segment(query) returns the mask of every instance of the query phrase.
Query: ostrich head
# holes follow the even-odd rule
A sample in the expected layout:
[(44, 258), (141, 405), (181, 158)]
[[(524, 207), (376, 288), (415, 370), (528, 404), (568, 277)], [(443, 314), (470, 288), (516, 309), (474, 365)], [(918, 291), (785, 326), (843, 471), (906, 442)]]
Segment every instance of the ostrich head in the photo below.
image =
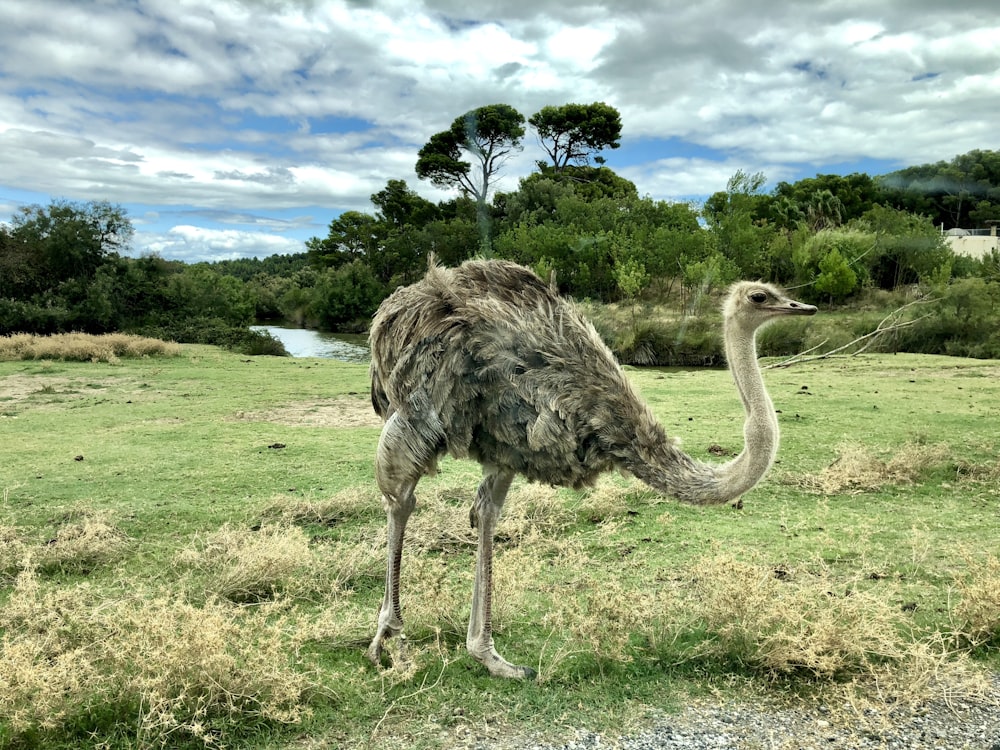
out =
[(813, 315), (818, 311), (815, 306), (796, 301), (785, 295), (782, 291), (767, 283), (741, 281), (732, 286), (723, 307), (723, 316), (726, 324), (744, 332), (751, 332), (778, 318), (790, 315)]

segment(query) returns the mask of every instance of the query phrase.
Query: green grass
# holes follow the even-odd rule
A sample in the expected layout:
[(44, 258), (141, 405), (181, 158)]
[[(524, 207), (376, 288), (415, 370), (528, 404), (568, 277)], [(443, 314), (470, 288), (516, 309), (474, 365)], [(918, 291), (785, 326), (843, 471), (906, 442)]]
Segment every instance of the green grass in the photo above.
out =
[[(498, 536), (496, 638), (501, 654), (539, 669), (541, 680), (525, 684), (493, 680), (463, 653), (475, 548), (466, 513), (480, 472), (475, 464), (445, 460), (440, 474), (421, 483), (403, 572), (403, 605), (414, 662), (410, 669), (375, 670), (363, 658), (381, 596), (384, 520), (371, 474), (379, 428), (370, 418), (366, 366), (319, 360), (240, 356), (210, 347), (184, 346), (179, 356), (96, 362), (0, 361), (0, 585), (3, 664), (0, 675), (0, 746), (73, 747), (107, 741), (110, 747), (177, 746), (283, 747), (434, 746), (518, 732), (566, 739), (571, 726), (617, 731), (711, 691), (793, 700), (828, 693), (920, 699), (940, 680), (1000, 667), (998, 611), (1000, 362), (885, 354), (823, 361), (764, 373), (783, 428), (779, 464), (739, 509), (680, 506), (616, 475), (585, 494), (516, 483)], [(711, 461), (709, 446), (740, 450), (743, 414), (726, 371), (628, 370), (669, 431), (696, 457)]]

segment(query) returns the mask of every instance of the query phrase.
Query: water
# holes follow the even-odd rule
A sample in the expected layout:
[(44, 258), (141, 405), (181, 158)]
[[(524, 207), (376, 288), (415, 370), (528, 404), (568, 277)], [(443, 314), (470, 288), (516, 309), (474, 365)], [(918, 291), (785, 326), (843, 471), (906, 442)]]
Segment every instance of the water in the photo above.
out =
[(367, 363), (370, 358), (366, 335), (336, 334), (301, 328), (268, 325), (252, 326), (252, 329), (264, 331), (280, 341), (292, 357), (313, 357), (330, 358), (352, 363)]

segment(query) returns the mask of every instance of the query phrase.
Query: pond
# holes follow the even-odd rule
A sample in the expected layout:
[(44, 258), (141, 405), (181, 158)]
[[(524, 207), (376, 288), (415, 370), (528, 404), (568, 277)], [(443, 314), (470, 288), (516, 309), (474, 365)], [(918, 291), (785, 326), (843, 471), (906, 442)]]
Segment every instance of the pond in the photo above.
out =
[(257, 325), (250, 328), (267, 332), (282, 343), (292, 357), (311, 357), (330, 358), (353, 363), (367, 363), (370, 359), (366, 336), (362, 334), (355, 335), (323, 332), (304, 328), (269, 325)]

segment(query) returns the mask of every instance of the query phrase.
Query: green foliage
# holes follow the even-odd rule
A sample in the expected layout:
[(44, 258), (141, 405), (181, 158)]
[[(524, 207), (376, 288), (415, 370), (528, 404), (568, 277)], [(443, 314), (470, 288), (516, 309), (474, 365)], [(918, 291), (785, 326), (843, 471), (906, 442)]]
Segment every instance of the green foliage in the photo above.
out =
[[(575, 297), (611, 301), (619, 298), (624, 290), (616, 281), (616, 267), (641, 268), (642, 286), (632, 291), (636, 297), (654, 280), (675, 275), (683, 254), (701, 255), (704, 250), (704, 232), (699, 227), (696, 215), (687, 204), (667, 203), (637, 196), (634, 185), (614, 176), (610, 170), (568, 167), (561, 172), (548, 171), (522, 181), (520, 191), (506, 196), (505, 204), (507, 212), (493, 245), (495, 254), (529, 266), (555, 272), (560, 290)], [(580, 182), (570, 178), (570, 172), (585, 180)]]
[(709, 367), (721, 367), (725, 361), (722, 339), (718, 324), (706, 317), (699, 316), (685, 318), (667, 323), (650, 320), (641, 320), (636, 324), (618, 332), (610, 344), (616, 355), (622, 363), (640, 366)]
[(901, 351), (927, 352), (979, 358), (1000, 358), (1000, 283), (974, 277), (953, 280), (950, 284), (938, 289), (939, 298), (932, 306), (930, 315), (913, 327), (898, 332), (894, 343)]
[(615, 264), (613, 271), (613, 276), (622, 299), (634, 300), (648, 283), (649, 277), (644, 266), (633, 257), (624, 257), (621, 261)]
[[(511, 106), (504, 104), (494, 104), (477, 108), (457, 117), (448, 130), (434, 134), (418, 153), (416, 172), (419, 178), (428, 180), (436, 186), (457, 188), (474, 196), (479, 204), (485, 204), (489, 191), (490, 182), (498, 173), (511, 151), (520, 149), (524, 130), (524, 117)], [(478, 173), (472, 174), (472, 164), (462, 159), (463, 153), (476, 161)]]
[(985, 221), (1000, 219), (1000, 151), (982, 150), (977, 149), (956, 157), (949, 162), (941, 161), (936, 163), (908, 167), (878, 178), (877, 183), (880, 189), (882, 203), (893, 206), (910, 213), (926, 215), (934, 226), (970, 228), (986, 226)]
[(346, 211), (330, 222), (327, 238), (313, 238), (307, 242), (309, 264), (317, 268), (338, 267), (359, 258), (372, 258), (378, 251), (379, 246), (389, 229), (374, 216), (357, 211)]
[(787, 280), (775, 277), (774, 272), (776, 268), (771, 262), (769, 254), (776, 227), (759, 218), (764, 214), (770, 199), (761, 192), (766, 180), (764, 173), (747, 174), (740, 169), (729, 181), (725, 192), (717, 192), (706, 201), (702, 213), (710, 229), (718, 251), (738, 268), (741, 278), (754, 278), (782, 282)]
[(84, 204), (55, 200), (47, 207), (36, 205), (22, 207), (13, 216), (11, 226), (0, 246), (0, 297), (25, 297), (51, 290), (65, 284), (85, 284), (105, 261), (118, 255), (119, 251), (127, 249), (133, 233), (133, 227), (124, 210), (105, 201), (94, 201)]
[(769, 209), (769, 218), (784, 229), (795, 229), (800, 222), (809, 224), (814, 231), (837, 226), (860, 217), (874, 206), (880, 197), (876, 181), (867, 174), (855, 173), (847, 176), (833, 175), (818, 175), (813, 178), (806, 178), (793, 183), (779, 182), (772, 193), (773, 201)]
[(843, 299), (855, 291), (858, 285), (858, 277), (838, 249), (834, 248), (819, 261), (819, 274), (814, 281), (814, 289), (818, 294), (825, 295), (832, 301)]
[(119, 278), (126, 287), (133, 280), (126, 272), (127, 263), (117, 253), (127, 247), (133, 232), (131, 223), (121, 207), (98, 201), (85, 204), (56, 201), (46, 207), (34, 205), (21, 208), (14, 216), (10, 228), (4, 227), (0, 239), (0, 309), (0, 334), (21, 331), (43, 333), (70, 330), (101, 332), (113, 329), (127, 312), (122, 305), (129, 289), (119, 289)]
[(318, 327), (328, 330), (346, 330), (347, 325), (361, 319), (364, 325), (372, 315), (385, 294), (384, 288), (375, 277), (370, 267), (358, 260), (339, 268), (328, 269), (321, 274), (311, 292), (307, 310), (307, 319)]
[(420, 196), (408, 187), (404, 180), (389, 180), (385, 188), (371, 196), (371, 201), (378, 210), (376, 221), (397, 229), (407, 226), (419, 228), (441, 217), (441, 208)]
[(734, 262), (717, 252), (712, 252), (700, 260), (688, 262), (683, 268), (682, 284), (689, 294), (707, 295), (713, 291), (727, 286), (740, 278), (740, 270)]
[(541, 143), (557, 171), (571, 164), (587, 164), (591, 155), (605, 148), (619, 149), (622, 125), (618, 110), (602, 102), (596, 102), (588, 105), (578, 104), (567, 104), (559, 106), (546, 106), (529, 118), (528, 122), (535, 128)]
[(868, 267), (862, 260), (870, 257), (877, 240), (874, 235), (856, 230), (840, 229), (828, 229), (806, 237), (804, 243), (792, 253), (797, 283), (805, 285), (812, 282), (812, 286), (803, 290), (803, 297), (813, 300), (841, 300), (858, 290)]
[(952, 259), (953, 254), (936, 227), (925, 217), (882, 206), (875, 206), (852, 225), (875, 235), (875, 245), (865, 259), (873, 283), (884, 289), (893, 289), (904, 284), (910, 284), (929, 279), (934, 272)]

